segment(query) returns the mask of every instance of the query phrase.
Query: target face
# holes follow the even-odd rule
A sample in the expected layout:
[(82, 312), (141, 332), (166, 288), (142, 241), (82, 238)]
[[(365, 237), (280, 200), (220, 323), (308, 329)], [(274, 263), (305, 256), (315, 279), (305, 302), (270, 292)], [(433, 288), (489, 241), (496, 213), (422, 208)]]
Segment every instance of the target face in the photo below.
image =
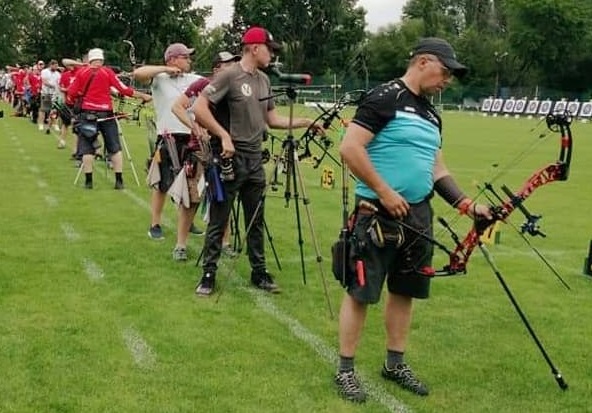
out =
[(572, 116), (577, 116), (580, 106), (580, 102), (569, 102), (567, 106), (567, 110), (569, 111)]
[(514, 108), (515, 104), (515, 100), (511, 99), (507, 99), (505, 103), (503, 109), (504, 112), (512, 112)]
[(590, 117), (592, 113), (592, 103), (584, 103), (582, 106), (581, 113), (580, 111), (580, 116), (585, 117)]
[(552, 102), (550, 101), (545, 101), (541, 103), (539, 111), (540, 114), (548, 114), (551, 110), (551, 106)]
[(485, 99), (483, 102), (481, 110), (482, 111), (487, 112), (485, 111), (490, 111), (492, 106), (492, 99)]
[(527, 108), (526, 113), (531, 114), (535, 114), (537, 110), (539, 103), (539, 101), (535, 100), (529, 102)]
[(501, 110), (503, 103), (503, 99), (496, 99), (493, 104), (493, 106), (492, 111), (497, 112), (498, 112)]
[(516, 113), (521, 113), (524, 111), (526, 104), (526, 100), (517, 100), (514, 109), (515, 114)]
[(564, 112), (566, 107), (566, 102), (564, 101), (559, 101), (555, 103), (554, 110), (555, 113), (560, 112)]

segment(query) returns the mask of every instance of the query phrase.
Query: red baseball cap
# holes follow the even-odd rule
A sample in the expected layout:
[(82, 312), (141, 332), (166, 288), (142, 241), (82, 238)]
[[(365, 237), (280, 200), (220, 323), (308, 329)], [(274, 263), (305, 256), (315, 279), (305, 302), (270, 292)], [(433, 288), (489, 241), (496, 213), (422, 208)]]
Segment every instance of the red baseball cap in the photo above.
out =
[(243, 45), (256, 44), (265, 44), (273, 50), (277, 50), (281, 49), (281, 45), (274, 41), (273, 37), (270, 32), (265, 29), (261, 27), (254, 26), (250, 28), (243, 34), (241, 42)]

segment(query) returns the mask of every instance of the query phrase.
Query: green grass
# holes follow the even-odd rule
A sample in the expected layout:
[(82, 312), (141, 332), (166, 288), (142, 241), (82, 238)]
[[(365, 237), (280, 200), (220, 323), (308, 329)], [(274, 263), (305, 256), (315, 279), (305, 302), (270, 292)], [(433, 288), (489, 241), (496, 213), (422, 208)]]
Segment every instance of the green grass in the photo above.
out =
[[(192, 291), (201, 271), (193, 265), (204, 239), (191, 239), (189, 263), (173, 263), (170, 253), (174, 245), (174, 228), (166, 226), (166, 241), (159, 243), (147, 239), (149, 190), (134, 184), (127, 160), (125, 164), (126, 192), (113, 191), (113, 175), (98, 164), (93, 192), (73, 185), (76, 170), (68, 159), (69, 151), (57, 151), (54, 138), (41, 134), (27, 120), (8, 117), (0, 120), (1, 201), (0, 281), (0, 412), (47, 412), (387, 412), (400, 403), (417, 412), (585, 412), (592, 406), (590, 367), (591, 279), (581, 273), (592, 231), (589, 218), (592, 145), (589, 125), (575, 123), (573, 167), (569, 181), (541, 187), (526, 203), (531, 212), (544, 214), (541, 223), (548, 237), (531, 240), (557, 267), (573, 290), (566, 291), (507, 225), (501, 227), (501, 243), (489, 249), (550, 355), (571, 387), (566, 393), (558, 389), (546, 365), (483, 258), (475, 251), (467, 276), (435, 279), (430, 300), (417, 302), (406, 358), (431, 388), (431, 395), (423, 400), (380, 380), (379, 371), (384, 355), (382, 305), (371, 307), (356, 362), (375, 395), (364, 407), (344, 403), (336, 396), (332, 383), (337, 345), (337, 321), (329, 317), (305, 208), (300, 208), (308, 284), (302, 284), (294, 199), (285, 208), (284, 187), (267, 195), (266, 219), (284, 271), (277, 271), (268, 243), (268, 262), (284, 292), (276, 297), (265, 297), (248, 287), (249, 262), (244, 256), (235, 261), (223, 260), (219, 281), (222, 292), (218, 299), (196, 299)], [(486, 181), (536, 139), (536, 120), (495, 119), (456, 113), (444, 114), (444, 147), (447, 164), (468, 193), (477, 193), (474, 183)], [(337, 312), (343, 292), (331, 276), (328, 251), (340, 228), (341, 206), (340, 181), (333, 190), (320, 188), (321, 171), (304, 162), (300, 165), (333, 310)], [(514, 165), (495, 183), (516, 189), (537, 168), (557, 159), (558, 135), (550, 133), (520, 164)], [(144, 129), (124, 122), (124, 132), (141, 179), (148, 148)], [(462, 235), (470, 222), (460, 218), (439, 200), (433, 201), (436, 212), (452, 221)], [(176, 212), (169, 204), (164, 215), (174, 225)], [(339, 181), (339, 168), (327, 159), (322, 164), (333, 168)], [(452, 244), (444, 232), (437, 231), (439, 240)], [(314, 116), (308, 109), (297, 107), (297, 113)], [(436, 263), (441, 265), (445, 258), (437, 252)], [(511, 221), (521, 223), (517, 212)]]

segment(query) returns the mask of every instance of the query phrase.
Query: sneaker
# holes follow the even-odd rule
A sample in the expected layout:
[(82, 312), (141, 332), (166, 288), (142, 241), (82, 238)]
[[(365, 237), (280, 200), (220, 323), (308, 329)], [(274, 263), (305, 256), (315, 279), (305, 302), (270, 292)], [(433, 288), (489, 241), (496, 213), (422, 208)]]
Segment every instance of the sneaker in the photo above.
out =
[(46, 129), (45, 131), (46, 135), (49, 135), (51, 133), (50, 129)]
[(231, 245), (229, 244), (227, 244), (222, 246), (222, 254), (227, 257), (230, 258), (234, 258), (238, 257), (239, 253), (233, 249)]
[(388, 369), (384, 364), (381, 373), (383, 378), (387, 380), (393, 381), (403, 388), (421, 396), (427, 396), (429, 392), (428, 388), (418, 379), (408, 365), (403, 363), (398, 365), (392, 370)]
[(93, 182), (85, 182), (85, 189), (93, 189)]
[(215, 274), (211, 273), (205, 273), (200, 281), (196, 287), (195, 292), (196, 295), (204, 297), (210, 296), (214, 292), (215, 286)]
[(189, 231), (192, 234), (200, 236), (204, 235), (204, 231), (200, 229), (192, 223), (190, 228)]
[(39, 131), (43, 131), (44, 130), (44, 126), (42, 124), (38, 124), (38, 129)]
[(121, 181), (116, 181), (114, 187), (115, 190), (123, 190), (124, 188), (124, 183)]
[(159, 224), (150, 227), (148, 234), (149, 237), (155, 240), (164, 240), (163, 230)]
[(271, 274), (266, 271), (261, 272), (252, 272), (251, 277), (251, 283), (257, 288), (263, 290), (267, 292), (276, 294), (281, 292), (279, 286), (275, 283)]
[(58, 143), (58, 149), (64, 149), (66, 146), (66, 142), (62, 139), (60, 139)]
[(60, 125), (54, 124), (53, 127), (56, 132), (60, 132), (61, 130), (62, 129), (58, 126)]
[(349, 371), (337, 372), (334, 378), (334, 381), (337, 387), (339, 395), (345, 400), (358, 403), (362, 403), (366, 401), (367, 395), (360, 382), (353, 370)]
[(178, 247), (175, 247), (172, 253), (173, 259), (176, 261), (187, 261), (188, 257), (187, 255), (187, 251), (185, 247), (181, 247), (177, 246)]

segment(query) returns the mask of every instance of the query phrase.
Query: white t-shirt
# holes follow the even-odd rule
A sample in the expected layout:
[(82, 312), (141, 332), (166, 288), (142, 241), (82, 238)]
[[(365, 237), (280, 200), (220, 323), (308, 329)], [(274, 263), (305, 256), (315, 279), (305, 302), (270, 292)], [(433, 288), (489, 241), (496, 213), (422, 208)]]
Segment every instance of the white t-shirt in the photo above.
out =
[(174, 102), (183, 94), (190, 84), (202, 77), (196, 74), (188, 73), (173, 77), (166, 73), (160, 73), (153, 78), (151, 86), (153, 102), (156, 117), (157, 133), (160, 135), (168, 133), (190, 133), (190, 131), (171, 111)]
[(52, 72), (50, 68), (46, 68), (41, 71), (41, 78), (42, 82), (41, 93), (43, 95), (56, 95), (59, 91), (59, 82), (61, 75), (59, 71), (53, 71)]

